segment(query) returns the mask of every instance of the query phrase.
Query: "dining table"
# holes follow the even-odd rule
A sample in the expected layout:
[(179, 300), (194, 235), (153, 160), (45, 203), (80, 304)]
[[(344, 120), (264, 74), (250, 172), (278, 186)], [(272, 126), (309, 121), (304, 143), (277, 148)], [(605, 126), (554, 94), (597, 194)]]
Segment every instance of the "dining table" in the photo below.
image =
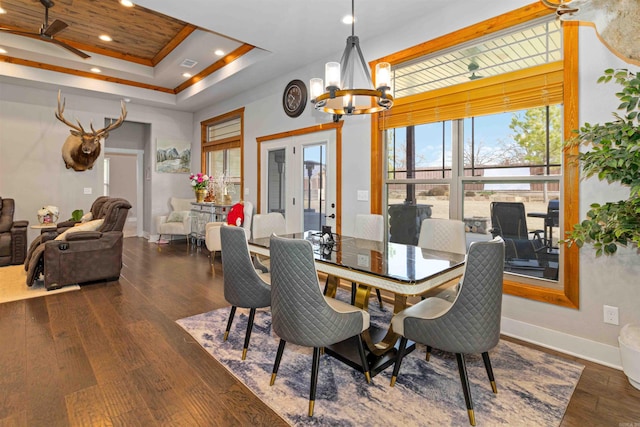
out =
[[(316, 270), (327, 275), (325, 293), (326, 297), (335, 297), (341, 280), (345, 280), (355, 284), (356, 290), (354, 305), (367, 311), (370, 291), (376, 288), (390, 293), (394, 296), (393, 314), (397, 313), (407, 307), (407, 298), (414, 296), (422, 296), (431, 292), (442, 286), (459, 280), (464, 271), (465, 256), (460, 254), (424, 249), (416, 246), (386, 241), (381, 242), (334, 234), (330, 235), (312, 231), (282, 235), (280, 237), (305, 239), (311, 242), (315, 260)], [(394, 363), (399, 336), (388, 324), (383, 328), (372, 326), (363, 333), (371, 375), (375, 375)], [(325, 349), (326, 352), (356, 368), (361, 368), (356, 346), (347, 341)], [(249, 249), (252, 254), (268, 257), (270, 238), (249, 239)], [(409, 345), (408, 352), (414, 348)]]

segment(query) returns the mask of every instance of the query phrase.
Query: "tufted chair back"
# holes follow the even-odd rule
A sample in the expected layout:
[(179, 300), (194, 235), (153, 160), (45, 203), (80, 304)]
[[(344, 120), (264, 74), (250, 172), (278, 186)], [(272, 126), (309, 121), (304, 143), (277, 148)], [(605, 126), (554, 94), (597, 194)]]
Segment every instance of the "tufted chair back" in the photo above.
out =
[(270, 242), (273, 330), (283, 340), (300, 345), (314, 347), (324, 347), (359, 334), (363, 331), (363, 316), (366, 316), (367, 327), (369, 322), (368, 313), (356, 309), (349, 313), (338, 312), (328, 304), (320, 289), (311, 242), (300, 239), (289, 239), (272, 236)]
[(418, 246), (425, 249), (437, 250), (462, 254), (466, 254), (466, 244), (465, 225), (463, 221), (451, 219), (433, 218), (428, 218), (423, 220), (418, 241)]

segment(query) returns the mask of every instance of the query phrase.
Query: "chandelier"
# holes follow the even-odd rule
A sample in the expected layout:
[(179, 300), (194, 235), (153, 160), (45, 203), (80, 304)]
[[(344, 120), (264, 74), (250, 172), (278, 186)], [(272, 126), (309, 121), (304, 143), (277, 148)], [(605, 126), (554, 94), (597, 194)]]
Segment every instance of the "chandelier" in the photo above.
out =
[(355, 23), (354, 0), (352, 0), (352, 13), (351, 17), (352, 33), (347, 39), (345, 48), (340, 62), (328, 62), (325, 66), (325, 87), (321, 78), (311, 78), (310, 83), (310, 94), (311, 102), (317, 110), (336, 115), (370, 114), (389, 109), (393, 104), (393, 97), (390, 92), (390, 83), (391, 71), (390, 64), (385, 62), (379, 63), (375, 67), (376, 84), (374, 88), (370, 73), (359, 45), (359, 39), (355, 34)]

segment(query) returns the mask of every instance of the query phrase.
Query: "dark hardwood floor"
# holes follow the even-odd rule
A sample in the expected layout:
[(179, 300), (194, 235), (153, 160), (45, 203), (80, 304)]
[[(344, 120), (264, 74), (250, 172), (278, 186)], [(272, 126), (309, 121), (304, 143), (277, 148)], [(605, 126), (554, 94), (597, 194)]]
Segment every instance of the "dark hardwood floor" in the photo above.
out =
[[(175, 320), (225, 306), (220, 259), (215, 261), (216, 275), (211, 272), (206, 248), (188, 249), (184, 242), (159, 247), (141, 238), (126, 238), (125, 242), (124, 265), (120, 281), (83, 286), (81, 290), (22, 301), (0, 304), (0, 426), (159, 426), (276, 426), (287, 424), (260, 401), (208, 354), (176, 324)], [(561, 426), (640, 426), (640, 391), (631, 387), (622, 372), (572, 357), (562, 355), (586, 366)]]

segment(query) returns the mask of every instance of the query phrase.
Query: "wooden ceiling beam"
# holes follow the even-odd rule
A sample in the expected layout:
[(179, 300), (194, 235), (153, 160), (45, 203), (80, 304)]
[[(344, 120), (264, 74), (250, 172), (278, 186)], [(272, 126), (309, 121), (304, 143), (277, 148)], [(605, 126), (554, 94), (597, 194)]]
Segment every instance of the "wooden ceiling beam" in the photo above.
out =
[(254, 49), (254, 46), (248, 44), (244, 44), (221, 59), (212, 64), (199, 73), (192, 77), (175, 88), (174, 89), (176, 94), (182, 91), (227, 65)]

